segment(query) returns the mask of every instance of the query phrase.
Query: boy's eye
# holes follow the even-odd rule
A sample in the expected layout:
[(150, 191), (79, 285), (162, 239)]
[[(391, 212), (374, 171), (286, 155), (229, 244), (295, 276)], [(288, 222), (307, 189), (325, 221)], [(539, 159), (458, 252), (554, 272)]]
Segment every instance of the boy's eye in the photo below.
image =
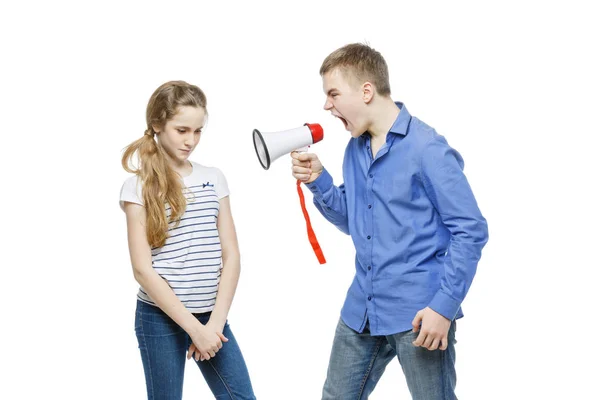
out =
[(185, 133), (185, 129), (177, 129), (179, 133)]

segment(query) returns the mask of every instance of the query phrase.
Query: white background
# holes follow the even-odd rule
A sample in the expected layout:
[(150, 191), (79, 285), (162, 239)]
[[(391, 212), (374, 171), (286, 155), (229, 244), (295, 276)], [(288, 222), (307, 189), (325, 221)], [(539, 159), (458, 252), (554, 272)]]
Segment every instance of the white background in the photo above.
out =
[[(322, 107), (324, 101), (318, 69), (329, 52), (350, 42), (367, 42), (384, 55), (389, 65), (393, 99), (405, 102), (410, 112), (438, 130), (465, 158), (465, 170), (491, 232), (457, 332), (457, 395), (462, 399), (598, 398), (598, 225), (598, 109), (599, 105), (598, 16), (590, 2), (378, 2), (304, 2), (273, 2), (6, 2), (0, 7), (1, 81), (2, 270), (0, 347), (1, 399), (145, 399), (144, 377), (133, 326), (137, 286), (129, 262), (124, 214), (118, 206), (119, 190), (127, 175), (119, 165), (123, 147), (144, 134), (146, 102), (155, 88), (167, 80), (182, 79), (200, 86), (207, 93), (210, 121), (192, 160), (220, 167), (228, 178), (244, 268), (229, 319), (241, 346), (259, 399), (318, 399), (325, 376), (332, 339), (344, 296), (353, 276), (353, 243), (309, 206), (315, 231), (329, 262), (319, 266), (307, 239), (288, 156), (277, 160), (268, 172), (259, 167), (250, 132), (286, 130), (312, 121), (323, 125), (326, 139), (314, 147), (338, 185), (341, 181), (341, 160), (349, 135)], [(392, 361), (370, 399), (410, 398), (396, 360)], [(212, 398), (197, 368), (189, 362), (183, 398)]]

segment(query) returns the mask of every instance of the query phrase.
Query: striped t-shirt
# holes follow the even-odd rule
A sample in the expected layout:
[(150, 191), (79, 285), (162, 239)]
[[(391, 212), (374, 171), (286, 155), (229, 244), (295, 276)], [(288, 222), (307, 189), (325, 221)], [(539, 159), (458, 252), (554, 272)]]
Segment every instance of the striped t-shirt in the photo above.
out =
[[(193, 170), (191, 174), (183, 178), (184, 193), (188, 201), (187, 207), (178, 224), (171, 223), (168, 237), (164, 246), (152, 249), (152, 265), (158, 274), (166, 280), (177, 296), (191, 313), (200, 313), (213, 311), (222, 267), (221, 246), (217, 228), (217, 219), (219, 211), (219, 199), (230, 195), (226, 179), (219, 169), (212, 167), (206, 167), (191, 161)], [(123, 185), (120, 196), (120, 204), (123, 209), (125, 201), (143, 205), (142, 182), (136, 175), (127, 179)], [(137, 295), (139, 300), (154, 305), (156, 305), (141, 286)], [(170, 215), (170, 207), (165, 205), (167, 219)]]

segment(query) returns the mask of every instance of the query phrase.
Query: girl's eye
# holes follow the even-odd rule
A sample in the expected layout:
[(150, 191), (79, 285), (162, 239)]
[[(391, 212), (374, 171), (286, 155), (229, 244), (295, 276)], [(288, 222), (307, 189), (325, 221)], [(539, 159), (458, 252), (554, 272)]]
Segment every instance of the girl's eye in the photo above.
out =
[(178, 129), (178, 132), (181, 133), (185, 133), (185, 129)]

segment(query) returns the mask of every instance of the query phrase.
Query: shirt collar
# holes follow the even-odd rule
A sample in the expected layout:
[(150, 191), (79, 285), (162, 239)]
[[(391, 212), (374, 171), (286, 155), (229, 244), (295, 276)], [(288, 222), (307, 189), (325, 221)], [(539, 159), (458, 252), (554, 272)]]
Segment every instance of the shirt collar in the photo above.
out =
[[(397, 117), (389, 131), (389, 132), (400, 135), (407, 136), (409, 123), (411, 119), (411, 115), (408, 111), (405, 105), (401, 102), (394, 102), (400, 110), (400, 112)], [(363, 138), (370, 137), (367, 131), (361, 135)]]
[(390, 132), (401, 135), (405, 136), (408, 132), (408, 127), (411, 117), (411, 116), (406, 107), (403, 103), (399, 102), (394, 103), (400, 108), (400, 112), (397, 117), (394, 123), (390, 129)]

